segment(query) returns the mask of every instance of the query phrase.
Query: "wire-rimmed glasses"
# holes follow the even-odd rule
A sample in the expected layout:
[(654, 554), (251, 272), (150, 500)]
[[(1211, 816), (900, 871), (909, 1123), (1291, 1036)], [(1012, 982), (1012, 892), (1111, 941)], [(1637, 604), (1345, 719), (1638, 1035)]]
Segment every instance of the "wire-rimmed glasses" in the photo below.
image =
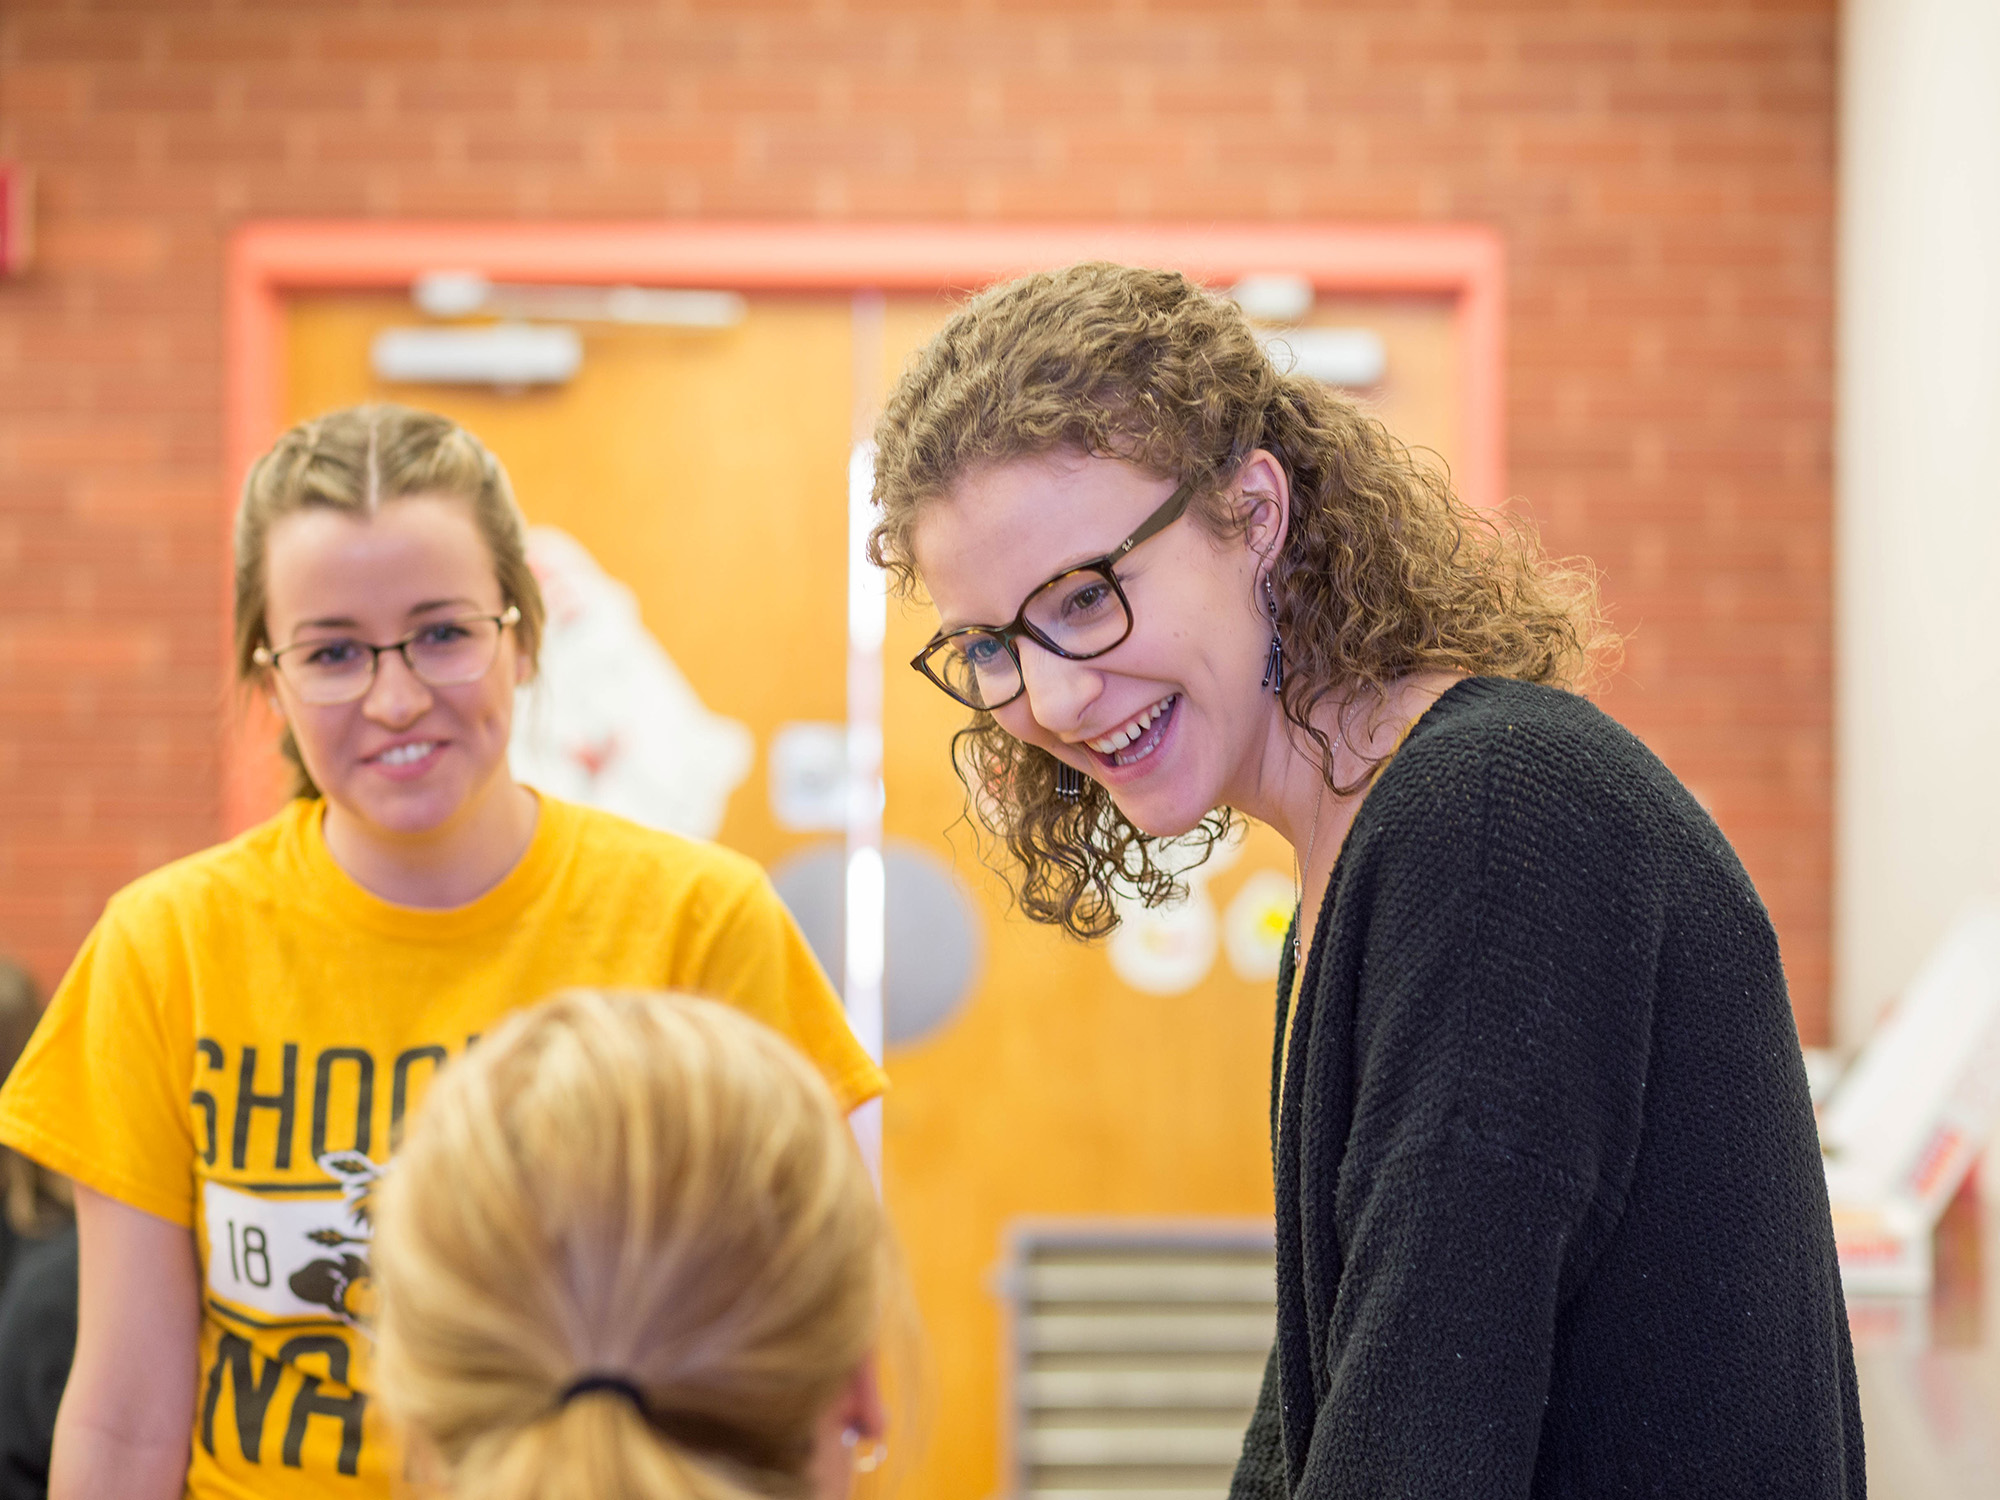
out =
[(1086, 660), (1105, 654), (1127, 639), (1133, 627), (1132, 608), (1113, 566), (1135, 548), (1183, 515), (1195, 487), (1192, 482), (1183, 484), (1114, 550), (1056, 574), (1032, 592), (1007, 626), (968, 626), (935, 635), (910, 664), (957, 701), (976, 710), (989, 711), (1009, 703), (1026, 691), (1016, 641), (1024, 635), (1055, 655), (1072, 660)]
[(328, 637), (296, 642), (275, 650), (259, 646), (252, 656), (256, 663), (277, 671), (305, 704), (327, 706), (355, 701), (367, 693), (376, 676), (380, 655), (392, 651), (401, 655), (415, 678), (431, 687), (459, 686), (482, 678), (495, 662), (501, 633), (521, 619), (518, 607), (511, 605), (499, 615), (473, 615), (428, 622), (397, 641), (379, 645), (349, 637)]

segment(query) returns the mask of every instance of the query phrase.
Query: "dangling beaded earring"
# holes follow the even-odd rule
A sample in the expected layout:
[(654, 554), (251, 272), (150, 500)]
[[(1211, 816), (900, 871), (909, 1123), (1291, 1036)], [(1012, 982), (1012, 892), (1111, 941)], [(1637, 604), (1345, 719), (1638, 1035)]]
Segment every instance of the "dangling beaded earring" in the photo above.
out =
[(1065, 803), (1074, 804), (1080, 800), (1083, 790), (1085, 778), (1081, 772), (1066, 762), (1058, 761), (1055, 776), (1055, 791), (1058, 798)]
[(1267, 599), (1267, 609), (1271, 622), (1271, 635), (1264, 674), (1260, 686), (1278, 694), (1282, 693), (1284, 671), (1281, 639), (1277, 627), (1277, 606), (1268, 570), (1262, 580)]

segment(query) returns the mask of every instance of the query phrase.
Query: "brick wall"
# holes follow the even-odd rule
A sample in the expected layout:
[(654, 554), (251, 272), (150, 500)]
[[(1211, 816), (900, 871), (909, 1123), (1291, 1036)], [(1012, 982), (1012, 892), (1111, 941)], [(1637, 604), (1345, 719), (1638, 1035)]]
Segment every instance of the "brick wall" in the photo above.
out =
[(1472, 0), (1316, 5), (1300, 0), (1138, 0), (931, 4), (875, 0), (469, 0), (253, 5), (236, 0), (9, 0), (0, 19), (0, 154), (40, 172), (40, 264), (0, 290), (0, 942), (52, 982), (112, 888), (217, 834), (216, 729), (221, 702), (220, 254), (229, 226), (249, 216), (628, 216), (1479, 220), (1499, 226), (1510, 251), (1509, 482), (1559, 549), (1593, 555), (1632, 647), (1606, 703), (1661, 751), (1722, 820), (1777, 917), (1804, 1030), (1824, 1035), (1830, 896), (1830, 443), (1834, 4)]

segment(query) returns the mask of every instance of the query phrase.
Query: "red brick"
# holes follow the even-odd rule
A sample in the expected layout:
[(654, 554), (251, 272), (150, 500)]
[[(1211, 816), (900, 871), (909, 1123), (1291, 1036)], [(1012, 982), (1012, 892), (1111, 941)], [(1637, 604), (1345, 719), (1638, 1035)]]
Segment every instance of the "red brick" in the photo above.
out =
[(623, 172), (607, 176), (585, 176), (557, 173), (547, 182), (539, 211), (547, 216), (594, 219), (658, 217), (673, 213), (673, 199), (666, 182)]
[(1093, 68), (1103, 59), (1096, 55), (1078, 55), (1067, 25), (1041, 16), (1001, 25), (981, 16), (958, 26), (938, 25), (924, 26), (915, 33), (912, 61), (919, 71), (929, 76), (986, 75), (996, 70), (1023, 73), (1058, 70), (1065, 67)]
[(618, 78), (599, 73), (567, 73), (547, 84), (546, 101), (550, 111), (586, 114), (609, 121), (633, 120), (649, 124), (665, 120), (691, 118), (695, 113), (697, 85), (693, 75), (664, 71)]
[(686, 0), (687, 9), (697, 14), (729, 15), (748, 14), (763, 16), (791, 17), (813, 13), (816, 8), (814, 0)]
[(580, 6), (542, 18), (485, 15), (466, 29), (461, 55), (475, 66), (522, 66), (543, 67), (592, 62), (603, 54), (603, 28), (591, 19), (584, 7)]
[(210, 67), (184, 66), (167, 69), (142, 65), (138, 66), (102, 67), (94, 69), (89, 102), (94, 113), (175, 114), (199, 114), (214, 111), (227, 80)]
[(309, 44), (310, 34), (295, 20), (276, 15), (260, 16), (237, 9), (224, 18), (212, 13), (168, 20), (163, 29), (163, 51), (170, 62), (212, 65), (221, 64), (281, 64), (302, 58)]
[[(724, 17), (698, 15), (685, 19), (664, 20), (649, 15), (613, 18), (607, 33), (607, 46), (625, 74), (643, 77), (657, 76), (661, 70), (705, 70), (738, 65), (746, 55), (751, 39), (745, 28)], [(887, 49), (877, 54), (878, 64), (888, 56)]]
[(1488, 39), (1467, 28), (1437, 30), (1385, 28), (1372, 39), (1366, 52), (1370, 65), (1385, 67), (1415, 67), (1430, 71), (1434, 70), (1473, 71), (1488, 63), (1495, 49)]
[(1212, 66), (1219, 36), (1228, 28), (1226, 24), (1195, 25), (1185, 22), (1157, 23), (1138, 16), (1113, 20), (1071, 7), (1073, 14), (1061, 23), (1060, 40), (1073, 66), (1086, 77), (1110, 68), (1181, 74)]
[(35, 164), (45, 174), (56, 175), (51, 169), (83, 168), (100, 170), (107, 165), (138, 165), (142, 141), (142, 122), (65, 113), (42, 116), (32, 115), (10, 122), (11, 149), (17, 159)]
[(440, 164), (444, 154), (437, 129), (425, 129), (419, 124), (403, 123), (361, 125), (348, 121), (332, 121), (323, 123), (316, 122), (299, 130), (301, 153), (306, 160), (335, 166), (394, 170), (414, 165), (420, 166)]
[(394, 109), (403, 117), (434, 122), (471, 115), (501, 119), (510, 119), (522, 100), (522, 79), (507, 69), (418, 68), (406, 71), (391, 71), (386, 74)]
[(708, 115), (771, 114), (810, 117), (820, 113), (824, 95), (819, 81), (811, 75), (775, 76), (758, 72), (735, 74), (715, 73), (701, 77), (694, 87), (693, 108)]
[(1610, 17), (1580, 18), (1569, 14), (1552, 23), (1532, 19), (1518, 29), (1512, 57), (1527, 67), (1551, 66), (1605, 80), (1632, 74), (1655, 49), (1654, 39), (1644, 29)]
[(452, 56), (453, 28), (425, 16), (379, 18), (343, 15), (339, 19), (321, 23), (316, 33), (305, 36), (307, 57), (324, 64), (394, 64), (435, 65)]
[(695, 168), (727, 167), (737, 159), (740, 142), (738, 135), (713, 124), (697, 123), (686, 126), (662, 126), (650, 128), (630, 125), (615, 129), (610, 140), (613, 162), (621, 167), (644, 168), (688, 167)]
[(1170, 171), (1185, 169), (1190, 157), (1188, 132), (1176, 127), (1097, 126), (1075, 126), (1060, 133), (1068, 167), (1084, 173), (1109, 170)]
[(698, 195), (702, 213), (716, 217), (785, 218), (812, 218), (821, 216), (815, 206), (814, 182), (810, 175), (793, 173), (784, 176), (761, 171), (753, 175), (712, 170), (700, 173)]
[(519, 210), (515, 183), (490, 172), (471, 174), (459, 171), (405, 169), (398, 172), (383, 185), (384, 203), (381, 211), (415, 217), (511, 217)]
[(1568, 124), (1547, 124), (1537, 121), (1523, 125), (1516, 135), (1515, 157), (1525, 166), (1558, 168), (1570, 171), (1625, 174), (1659, 156), (1661, 144), (1652, 132), (1625, 125), (1601, 127), (1594, 131), (1580, 131)]
[(44, 14), (12, 17), (6, 26), (9, 56), (30, 63), (78, 63), (94, 65), (140, 61), (144, 54), (145, 31), (125, 17)]
[(1826, 50), (1830, 37), (1821, 27), (1801, 28), (1727, 24), (1720, 27), (1709, 25), (1683, 29), (1665, 39), (1660, 49), (1664, 62), (1679, 70), (1718, 64), (1749, 74), (1764, 74), (1784, 69), (1786, 65), (1804, 60), (1830, 71), (1833, 59)]
[(157, 273), (167, 256), (168, 228), (156, 221), (144, 219), (85, 219), (63, 218), (39, 227), (38, 248), (41, 255), (83, 271), (130, 276)]
[[(874, 77), (853, 80), (847, 92), (847, 110), (859, 118), (886, 117), (895, 120), (949, 121), (967, 116), (970, 106), (968, 81), (963, 78), (946, 80), (927, 77)], [(1072, 89), (1066, 94), (1072, 106), (1076, 101), (1076, 91)], [(700, 96), (706, 106), (711, 100), (706, 90)], [(998, 89), (993, 91), (996, 103), (1000, 97)]]
[(856, 218), (980, 219), (998, 217), (999, 183), (996, 178), (973, 172), (948, 178), (935, 174), (864, 178), (849, 185), (849, 213)]
[(4, 67), (4, 109), (12, 116), (73, 114), (82, 111), (89, 99), (91, 72), (87, 67), (74, 64), (15, 64)]
[(373, 73), (342, 73), (309, 66), (275, 66), (246, 69), (236, 81), (231, 102), (242, 111), (267, 118), (263, 128), (282, 127), (283, 118), (307, 111), (360, 112), (366, 108), (381, 76)]
[(1569, 68), (1538, 68), (1508, 71), (1491, 77), (1477, 76), (1457, 83), (1454, 92), (1459, 110), (1468, 115), (1492, 116), (1556, 116), (1573, 119), (1584, 112), (1596, 88), (1588, 71)]
[(220, 121), (203, 114), (172, 117), (166, 124), (163, 149), (166, 163), (176, 169), (275, 164), (286, 161), (291, 150), (291, 139), (300, 133), (295, 126), (277, 132), (248, 121)]

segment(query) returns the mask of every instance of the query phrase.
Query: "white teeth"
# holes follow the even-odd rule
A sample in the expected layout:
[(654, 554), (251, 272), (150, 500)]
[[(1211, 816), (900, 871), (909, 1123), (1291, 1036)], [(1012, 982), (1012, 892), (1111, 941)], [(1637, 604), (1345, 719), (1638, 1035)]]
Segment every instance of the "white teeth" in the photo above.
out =
[(1086, 741), (1087, 746), (1101, 754), (1112, 755), (1139, 738), (1144, 732), (1174, 701), (1175, 695), (1170, 695), (1151, 706), (1125, 725), (1102, 738)]
[(395, 747), (380, 754), (377, 758), (383, 765), (400, 766), (415, 762), (435, 749), (435, 742), (415, 742), (407, 745)]

